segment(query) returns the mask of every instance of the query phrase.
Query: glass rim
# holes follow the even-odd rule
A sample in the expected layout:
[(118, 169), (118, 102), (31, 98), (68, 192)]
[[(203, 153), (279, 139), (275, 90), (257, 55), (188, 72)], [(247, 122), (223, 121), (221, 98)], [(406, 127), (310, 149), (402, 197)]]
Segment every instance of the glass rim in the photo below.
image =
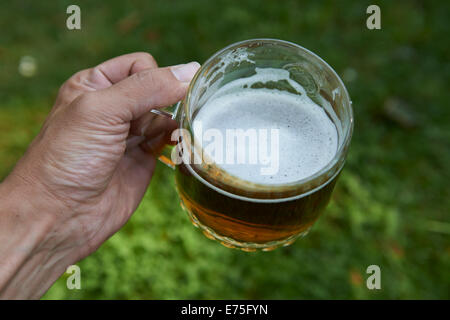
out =
[[(344, 135), (342, 141), (339, 145), (333, 158), (322, 168), (313, 174), (305, 178), (287, 183), (275, 184), (256, 184), (250, 181), (245, 181), (257, 186), (258, 192), (268, 192), (272, 193), (280, 191), (281, 193), (296, 189), (300, 186), (305, 186), (314, 181), (318, 181), (320, 183), (311, 185), (311, 187), (297, 195), (274, 199), (270, 200), (289, 200), (305, 196), (314, 192), (320, 189), (326, 185), (339, 174), (345, 162), (343, 159), (345, 156), (352, 136), (354, 124), (354, 117), (351, 99), (344, 83), (335, 70), (325, 61), (319, 56), (313, 52), (295, 43), (289, 41), (270, 38), (254, 38), (233, 43), (216, 52), (203, 63), (192, 79), (188, 88), (183, 104), (183, 108), (185, 116), (190, 128), (192, 128), (192, 121), (189, 110), (194, 87), (202, 73), (209, 68), (212, 62), (226, 52), (231, 51), (245, 45), (256, 43), (263, 43), (286, 46), (300, 50), (323, 65), (327, 71), (337, 80), (338, 86), (342, 88), (342, 96), (347, 105), (349, 116), (347, 128), (343, 128)], [(266, 199), (264, 198), (242, 197), (242, 196), (223, 190), (221, 191), (236, 197), (251, 200)], [(211, 187), (211, 183), (207, 181), (202, 181), (205, 183)], [(222, 189), (222, 188), (215, 186), (215, 188)], [(201, 180), (205, 180), (202, 176)], [(194, 171), (193, 168), (188, 168)]]

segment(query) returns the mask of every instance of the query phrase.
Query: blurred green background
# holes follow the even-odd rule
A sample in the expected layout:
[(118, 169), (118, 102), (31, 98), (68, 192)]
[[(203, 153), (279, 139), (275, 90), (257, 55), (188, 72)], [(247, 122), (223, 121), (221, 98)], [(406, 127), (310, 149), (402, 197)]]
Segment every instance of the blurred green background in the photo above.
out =
[[(7, 175), (38, 131), (52, 105), (59, 86), (75, 72), (121, 54), (137, 51), (149, 51), (162, 66), (197, 60), (202, 63), (217, 50), (236, 41), (259, 37), (279, 38), (297, 43), (315, 52), (330, 64), (344, 80), (352, 98), (356, 124), (347, 164), (336, 187), (331, 203), (310, 234), (290, 247), (264, 253), (246, 253), (226, 248), (206, 238), (191, 225), (185, 213), (180, 209), (172, 171), (161, 164), (140, 207), (124, 228), (110, 239), (94, 254), (78, 263), (82, 272), (82, 290), (66, 289), (66, 276), (62, 276), (43, 298), (50, 299), (183, 299), (231, 299), (236, 298), (267, 299), (318, 299), (325, 298), (360, 299), (450, 298), (450, 223), (448, 213), (450, 206), (450, 175), (449, 40), (449, 1), (376, 1), (381, 8), (382, 30), (366, 29), (366, 8), (374, 1), (256, 1), (202, 0), (62, 1), (2, 0), (0, 6), (0, 180)], [(82, 31), (70, 31), (65, 27), (68, 4), (78, 4), (81, 8)], [(381, 266), (381, 290), (368, 290), (366, 268), (373, 264)], [(33, 58), (37, 69), (32, 76), (21, 75), (17, 68), (25, 55)]]

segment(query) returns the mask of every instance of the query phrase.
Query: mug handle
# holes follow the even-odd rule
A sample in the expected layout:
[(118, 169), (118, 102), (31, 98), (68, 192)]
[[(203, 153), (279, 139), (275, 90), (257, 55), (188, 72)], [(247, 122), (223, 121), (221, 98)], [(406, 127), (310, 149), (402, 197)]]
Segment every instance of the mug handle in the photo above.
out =
[[(178, 112), (180, 108), (181, 104), (182, 101), (179, 101), (179, 102), (171, 106), (159, 109), (152, 109), (150, 112), (176, 120)], [(171, 159), (171, 155), (175, 146), (173, 145), (166, 144), (159, 153), (159, 155), (158, 160), (173, 169), (175, 169), (175, 165)]]

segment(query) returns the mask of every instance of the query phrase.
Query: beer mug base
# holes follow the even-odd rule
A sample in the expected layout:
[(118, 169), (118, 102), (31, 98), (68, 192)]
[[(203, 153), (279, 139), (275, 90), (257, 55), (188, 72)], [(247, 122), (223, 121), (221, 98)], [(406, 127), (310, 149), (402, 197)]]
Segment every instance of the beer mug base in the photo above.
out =
[(200, 229), (207, 238), (213, 240), (217, 241), (224, 246), (228, 248), (237, 249), (247, 252), (254, 252), (259, 250), (264, 251), (271, 251), (276, 249), (280, 247), (285, 247), (290, 245), (294, 243), (298, 238), (306, 236), (309, 232), (312, 226), (311, 224), (308, 228), (297, 234), (292, 235), (284, 239), (274, 241), (270, 241), (265, 243), (245, 242), (241, 242), (236, 240), (219, 234), (207, 226), (203, 224), (196, 218), (195, 214), (188, 209), (189, 204), (185, 204), (182, 196), (180, 202), (182, 208), (187, 214), (191, 222), (195, 227)]

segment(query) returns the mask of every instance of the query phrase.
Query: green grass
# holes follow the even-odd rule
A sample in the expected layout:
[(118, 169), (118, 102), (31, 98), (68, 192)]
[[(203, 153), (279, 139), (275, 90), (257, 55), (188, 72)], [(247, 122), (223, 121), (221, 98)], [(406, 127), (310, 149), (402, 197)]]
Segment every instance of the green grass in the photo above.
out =
[[(179, 206), (171, 170), (161, 164), (140, 207), (124, 228), (110, 239), (94, 254), (79, 263), (82, 271), (82, 290), (72, 292), (65, 287), (65, 275), (44, 295), (46, 299), (124, 298), (128, 299), (213, 298), (315, 299), (450, 298), (450, 223), (448, 214), (450, 207), (450, 168), (450, 117), (448, 84), (450, 79), (448, 26), (449, 3), (433, 1), (379, 1), (382, 13), (382, 30), (372, 31), (365, 28), (367, 1), (228, 1), (222, 0), (174, 1), (77, 1), (82, 11), (82, 31), (68, 31), (65, 27), (65, 9), (72, 1), (22, 1), (0, 2), (0, 178), (5, 177), (38, 131), (63, 81), (78, 70), (93, 66), (111, 57), (134, 51), (149, 51), (162, 66), (195, 60), (202, 62), (216, 51), (233, 42), (256, 37), (280, 38), (298, 43), (321, 56), (343, 77), (352, 98), (355, 112), (355, 129), (347, 164), (336, 187), (331, 203), (310, 234), (290, 247), (266, 253), (245, 253), (225, 248), (206, 238), (192, 226)], [(382, 290), (368, 290), (365, 285), (367, 265), (379, 264), (382, 274)], [(35, 77), (24, 78), (16, 71), (20, 58), (26, 55), (34, 56), (39, 66)], [(386, 101), (400, 101), (402, 113), (413, 119), (414, 126), (405, 125), (401, 118), (385, 111)]]

